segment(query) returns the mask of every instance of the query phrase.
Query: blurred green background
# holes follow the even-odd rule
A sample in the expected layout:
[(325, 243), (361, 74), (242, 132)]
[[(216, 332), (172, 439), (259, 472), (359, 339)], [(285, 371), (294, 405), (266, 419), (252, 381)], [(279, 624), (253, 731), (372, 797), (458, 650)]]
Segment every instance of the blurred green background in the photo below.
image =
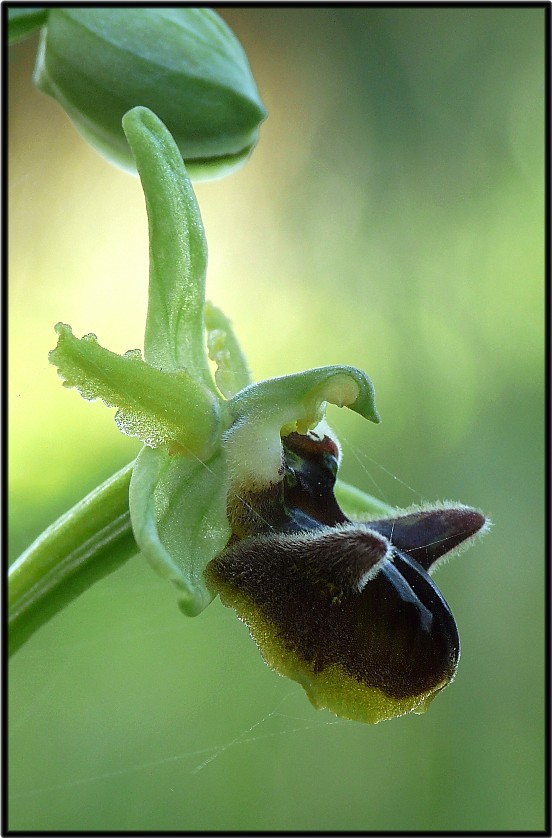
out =
[[(457, 678), (424, 716), (412, 715), (372, 727), (341, 720), (312, 708), (299, 686), (267, 670), (244, 625), (217, 601), (195, 620), (178, 613), (174, 592), (138, 556), (98, 584), (35, 635), (10, 663), (9, 827), (22, 830), (535, 830), (544, 828), (544, 746), (543, 343), (544, 337), (543, 102), (545, 10), (541, 8), (225, 8), (221, 12), (245, 47), (269, 115), (258, 147), (246, 167), (226, 179), (196, 186), (210, 249), (208, 295), (233, 319), (256, 379), (336, 362), (363, 367), (375, 382), (381, 426), (331, 407), (328, 418), (343, 442), (343, 477), (395, 505), (450, 498), (481, 507), (495, 524), (487, 539), (439, 571), (437, 580), (458, 621), (463, 653)], [(58, 319), (71, 324), (76, 335), (94, 331), (102, 344), (118, 352), (141, 345), (146, 308), (147, 238), (145, 207), (139, 181), (111, 167), (86, 146), (56, 103), (32, 89), (36, 37), (9, 49), (9, 533), (12, 560), (51, 521), (136, 454), (140, 444), (118, 434), (111, 410), (63, 389), (47, 358)]]

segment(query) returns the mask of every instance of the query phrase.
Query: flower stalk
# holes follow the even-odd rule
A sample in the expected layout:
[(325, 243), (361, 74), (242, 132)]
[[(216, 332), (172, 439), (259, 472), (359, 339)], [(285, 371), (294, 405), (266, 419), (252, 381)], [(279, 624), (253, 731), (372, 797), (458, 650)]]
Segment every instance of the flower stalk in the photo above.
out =
[(128, 500), (128, 489), (134, 463), (130, 463), (94, 490), (43, 532), (9, 568), (8, 583), (8, 646), (10, 655), (18, 650), (37, 630), (96, 582), (117, 569), (139, 551), (131, 527)]

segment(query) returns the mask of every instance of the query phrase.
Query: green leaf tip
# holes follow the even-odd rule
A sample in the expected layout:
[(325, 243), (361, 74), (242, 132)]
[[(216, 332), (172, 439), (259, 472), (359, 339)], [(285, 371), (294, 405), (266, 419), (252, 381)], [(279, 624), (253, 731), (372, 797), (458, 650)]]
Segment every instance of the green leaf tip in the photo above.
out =
[(144, 137), (145, 141), (157, 147), (159, 151), (159, 156), (163, 166), (170, 166), (176, 168), (185, 167), (184, 161), (172, 136), (160, 118), (149, 108), (142, 106), (136, 106), (122, 116), (122, 124), (125, 135), (132, 149), (140, 143), (140, 136)]

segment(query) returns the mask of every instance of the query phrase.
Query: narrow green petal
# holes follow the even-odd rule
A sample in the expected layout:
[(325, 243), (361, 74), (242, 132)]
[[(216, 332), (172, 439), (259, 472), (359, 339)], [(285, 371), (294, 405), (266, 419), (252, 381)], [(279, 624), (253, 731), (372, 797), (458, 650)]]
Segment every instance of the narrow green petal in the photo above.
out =
[(225, 397), (230, 398), (251, 383), (251, 379), (246, 360), (233, 330), (231, 323), (221, 310), (207, 301), (205, 308), (205, 323), (207, 330), (207, 342), (210, 359), (217, 364), (215, 379), (218, 388)]
[(145, 195), (149, 226), (150, 256), (149, 300), (144, 345), (144, 357), (147, 362), (163, 370), (186, 370), (190, 376), (213, 388), (204, 338), (204, 305), (207, 246), (199, 208), (178, 147), (166, 127), (151, 110), (136, 106), (123, 117), (123, 127), (135, 159)]

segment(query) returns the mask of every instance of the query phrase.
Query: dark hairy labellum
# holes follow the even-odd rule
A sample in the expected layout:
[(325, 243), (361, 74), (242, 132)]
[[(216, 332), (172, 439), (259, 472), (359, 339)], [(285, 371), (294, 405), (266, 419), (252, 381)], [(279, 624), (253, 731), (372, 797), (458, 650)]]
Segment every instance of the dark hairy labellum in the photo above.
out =
[(264, 491), (235, 498), (229, 509), (234, 535), (227, 550), (209, 564), (207, 578), (218, 588), (222, 601), (233, 608), (248, 625), (267, 662), (278, 671), (302, 683), (315, 706), (326, 707), (347, 718), (373, 722), (414, 710), (422, 713), (437, 692), (453, 679), (461, 650), (454, 616), (428, 573), (442, 557), (461, 546), (486, 526), (485, 516), (473, 509), (456, 504), (396, 513), (396, 517), (363, 522), (351, 522), (341, 510), (333, 494), (339, 453), (331, 438), (293, 433), (283, 439), (284, 479)]

